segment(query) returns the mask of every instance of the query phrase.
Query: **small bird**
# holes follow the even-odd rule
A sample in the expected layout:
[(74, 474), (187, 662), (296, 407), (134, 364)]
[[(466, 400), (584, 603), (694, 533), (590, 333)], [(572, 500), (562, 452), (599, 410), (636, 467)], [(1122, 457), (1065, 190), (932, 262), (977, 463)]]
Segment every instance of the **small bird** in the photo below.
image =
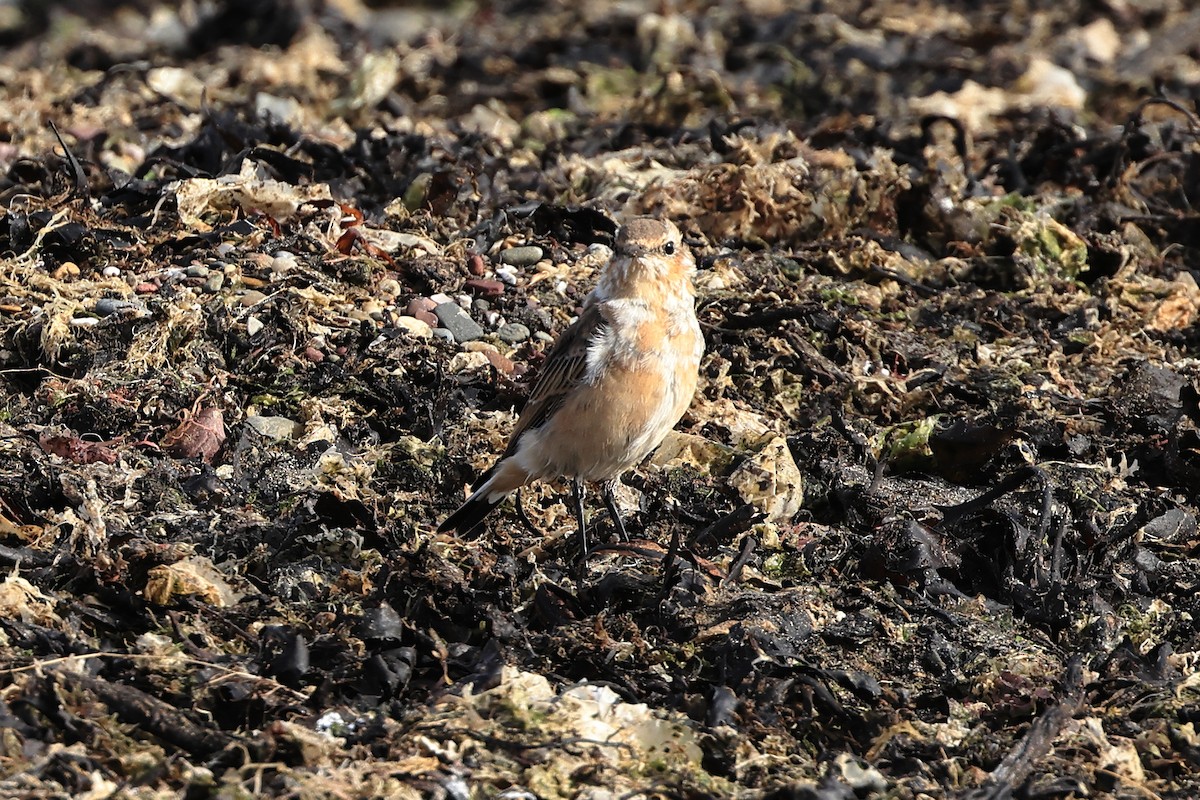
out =
[(614, 256), (585, 302), (577, 320), (564, 331), (551, 350), (502, 456), (478, 479), (468, 500), (439, 526), (438, 532), (456, 531), (467, 536), (479, 529), (486, 515), (512, 493), (533, 481), (565, 478), (570, 481), (582, 555), (588, 552), (583, 503), (583, 482), (600, 482), (605, 504), (622, 541), (628, 538), (612, 492), (617, 478), (654, 450), (687, 410), (695, 392), (704, 343), (695, 312), (695, 295), (692, 278), (697, 266), (678, 229), (669, 222), (640, 216), (625, 223), (616, 240)]

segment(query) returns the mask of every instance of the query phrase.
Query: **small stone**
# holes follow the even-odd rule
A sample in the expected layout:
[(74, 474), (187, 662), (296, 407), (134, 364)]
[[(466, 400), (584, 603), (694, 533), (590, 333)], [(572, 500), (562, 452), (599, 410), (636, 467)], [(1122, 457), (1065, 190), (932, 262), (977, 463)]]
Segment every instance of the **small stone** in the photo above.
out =
[(63, 281), (75, 278), (79, 276), (81, 271), (77, 264), (68, 260), (62, 264), (50, 274), (56, 280)]
[(449, 331), (456, 342), (463, 342), (481, 338), (485, 333), (482, 327), (454, 302), (438, 304), (434, 311), (442, 328)]
[(399, 316), (396, 321), (396, 327), (408, 331), (410, 334), (419, 338), (428, 338), (432, 337), (434, 332), (432, 326), (418, 318), (411, 316)]
[(122, 274), (120, 268), (112, 265), (104, 267), (102, 271), (104, 277), (118, 277)]
[(379, 282), (377, 291), (380, 296), (393, 298), (399, 295), (402, 290), (401, 284), (395, 278), (386, 278)]
[(295, 270), (298, 266), (298, 262), (295, 255), (288, 251), (278, 251), (274, 256), (271, 265), (271, 270), (277, 274), (283, 274)]
[(430, 296), (428, 299), (434, 303), (434, 306), (446, 303), (453, 302), (453, 299), (448, 295), (444, 293), (437, 293)]
[(262, 436), (275, 440), (282, 440), (294, 438), (302, 432), (303, 427), (300, 423), (282, 416), (263, 416), (253, 415), (246, 418), (246, 424)]
[(152, 282), (141, 282), (135, 285), (134, 291), (139, 294), (147, 294), (156, 293), (160, 289), (158, 285)]
[(485, 300), (481, 298), (475, 300), (470, 305), (470, 309), (480, 314), (487, 314), (491, 309), (491, 305)]
[(518, 274), (515, 267), (508, 265), (501, 265), (495, 269), (495, 273), (501, 281), (509, 285), (516, 285), (518, 282)]
[(241, 282), (245, 287), (253, 289), (260, 289), (266, 285), (265, 281), (244, 274), (241, 278)]
[(305, 348), (305, 357), (311, 362), (316, 363), (320, 363), (325, 360), (325, 354), (311, 345)]
[(134, 303), (127, 301), (114, 298), (101, 298), (95, 303), (94, 310), (98, 316), (103, 317), (124, 311), (137, 310), (142, 307), (140, 303)]
[(191, 278), (207, 278), (211, 272), (207, 266), (197, 264), (193, 264), (185, 268), (184, 271), (185, 276)]
[(516, 267), (532, 266), (543, 258), (543, 251), (541, 247), (534, 245), (528, 245), (509, 248), (500, 252), (499, 257), (501, 263)]
[(267, 296), (263, 292), (254, 289), (243, 292), (239, 300), (240, 304), (244, 307), (251, 307), (265, 300)]
[(486, 268), (482, 256), (477, 253), (472, 253), (468, 259), (467, 266), (469, 273), (477, 277), (485, 274)]
[(377, 320), (381, 320), (386, 304), (378, 300), (368, 299), (363, 302), (361, 306), (361, 311), (366, 314), (371, 318)]
[(69, 324), (76, 327), (93, 327), (99, 324), (99, 319), (95, 317), (84, 316), (82, 317), (76, 317), (71, 319)]
[(265, 324), (262, 320), (255, 316), (252, 315), (247, 318), (246, 327), (248, 336), (253, 337), (261, 331), (265, 326)]
[(224, 285), (225, 279), (224, 275), (219, 273), (214, 273), (208, 277), (203, 286), (203, 291), (210, 293), (215, 293), (220, 291)]
[(429, 298), (423, 297), (418, 297), (411, 300), (406, 307), (405, 313), (410, 316), (417, 316), (418, 312), (432, 312), (438, 304)]
[(453, 335), (450, 331), (443, 328), (435, 328), (433, 331), (433, 335), (438, 338), (452, 342), (455, 341)]
[(419, 311), (411, 315), (415, 318), (424, 322), (434, 328), (438, 327), (439, 323), (438, 317), (431, 311)]
[(479, 278), (473, 278), (468, 280), (464, 283), (464, 287), (486, 297), (493, 297), (498, 296), (504, 293), (505, 289), (504, 283), (498, 280)]
[(510, 322), (501, 326), (497, 332), (500, 339), (505, 342), (511, 344), (516, 344), (526, 340), (530, 337), (531, 333), (530, 329), (523, 324), (516, 322)]
[(235, 246), (226, 242), (224, 242), (216, 246), (215, 251), (218, 256), (224, 258), (234, 253), (236, 250)]

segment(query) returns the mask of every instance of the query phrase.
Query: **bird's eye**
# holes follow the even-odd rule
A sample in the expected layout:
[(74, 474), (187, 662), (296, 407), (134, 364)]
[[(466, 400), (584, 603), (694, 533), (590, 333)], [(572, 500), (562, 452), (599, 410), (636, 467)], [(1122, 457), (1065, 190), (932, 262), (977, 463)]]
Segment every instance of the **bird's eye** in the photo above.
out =
[(675, 253), (676, 247), (674, 243), (667, 241), (662, 247), (662, 251), (667, 255), (671, 255)]

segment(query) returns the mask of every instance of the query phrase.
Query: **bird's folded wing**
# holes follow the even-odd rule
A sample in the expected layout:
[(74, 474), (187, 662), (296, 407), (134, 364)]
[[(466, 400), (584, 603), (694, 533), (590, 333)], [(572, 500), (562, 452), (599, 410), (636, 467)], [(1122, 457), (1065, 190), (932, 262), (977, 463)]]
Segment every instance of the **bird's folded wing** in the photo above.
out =
[(597, 303), (586, 307), (578, 319), (564, 331), (543, 364), (541, 371), (512, 434), (505, 456), (516, 452), (522, 435), (528, 430), (542, 426), (561, 405), (566, 396), (581, 382), (586, 372), (588, 350), (598, 337), (603, 336), (609, 326)]

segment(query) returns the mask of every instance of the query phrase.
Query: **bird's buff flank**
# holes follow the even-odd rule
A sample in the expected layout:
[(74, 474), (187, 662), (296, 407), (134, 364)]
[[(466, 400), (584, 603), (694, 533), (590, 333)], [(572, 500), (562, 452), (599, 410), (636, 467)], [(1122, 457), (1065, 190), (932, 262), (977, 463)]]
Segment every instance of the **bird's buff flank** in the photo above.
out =
[(479, 480), (468, 500), (439, 526), (439, 532), (474, 533), (489, 512), (517, 489), (536, 480), (568, 479), (571, 484), (582, 551), (588, 552), (582, 500), (584, 481), (601, 482), (606, 505), (621, 539), (627, 538), (611, 491), (617, 478), (656, 448), (685, 412), (694, 396), (704, 343), (695, 313), (694, 260), (673, 223), (649, 218), (633, 218), (624, 225), (617, 238), (614, 257), (587, 298), (579, 318), (561, 336), (549, 354), (503, 455)]

